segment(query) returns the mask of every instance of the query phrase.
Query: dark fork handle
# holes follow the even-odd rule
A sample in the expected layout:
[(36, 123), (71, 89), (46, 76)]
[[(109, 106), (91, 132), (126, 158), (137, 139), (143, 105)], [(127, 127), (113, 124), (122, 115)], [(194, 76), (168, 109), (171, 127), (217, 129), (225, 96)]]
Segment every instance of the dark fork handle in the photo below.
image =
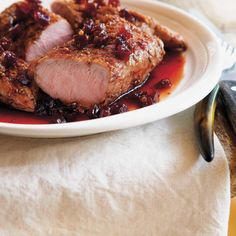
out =
[(195, 131), (200, 152), (203, 157), (207, 162), (211, 162), (214, 158), (214, 138), (213, 140), (214, 124), (215, 112), (217, 103), (217, 99), (221, 91), (221, 96), (224, 106), (226, 113), (225, 115), (227, 116), (234, 133), (236, 135), (236, 81), (229, 80), (225, 80), (220, 82), (208, 96), (196, 105), (195, 114)]
[(222, 100), (225, 108), (228, 119), (229, 120), (234, 132), (235, 135), (236, 133), (236, 81), (229, 80), (225, 80), (221, 82), (220, 83), (220, 87)]
[(197, 142), (199, 147), (200, 152), (203, 157), (207, 162), (211, 162), (214, 158), (214, 140), (213, 136), (214, 128), (214, 122), (217, 99), (219, 95), (220, 88), (218, 84), (214, 89), (209, 95), (196, 105), (195, 113), (194, 117), (195, 129), (195, 133), (197, 138)]

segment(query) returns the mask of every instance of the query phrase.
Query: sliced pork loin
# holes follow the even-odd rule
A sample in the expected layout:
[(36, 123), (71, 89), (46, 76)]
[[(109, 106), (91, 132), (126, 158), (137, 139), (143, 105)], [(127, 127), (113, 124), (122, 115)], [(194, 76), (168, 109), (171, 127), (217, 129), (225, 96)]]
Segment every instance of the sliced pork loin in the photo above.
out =
[(2, 51), (2, 47), (0, 47), (0, 53), (1, 51), (0, 60), (0, 101), (11, 106), (12, 107), (21, 110), (29, 112), (35, 112), (37, 94), (38, 90), (36, 85), (34, 81), (29, 77), (27, 70), (28, 70), (28, 66), (26, 62), (20, 59), (16, 58), (15, 54), (9, 51)]
[(39, 30), (38, 34), (36, 34), (30, 39), (31, 31), (28, 31), (26, 37), (30, 40), (26, 40), (25, 45), (25, 60), (29, 62), (41, 57), (42, 56), (52, 49), (57, 46), (60, 46), (72, 39), (73, 32), (70, 25), (69, 24), (65, 19), (59, 18), (56, 20), (41, 32)]
[(88, 20), (84, 27), (74, 39), (64, 47), (54, 49), (42, 58), (32, 63), (30, 70), (37, 84), (45, 93), (49, 94), (52, 98), (60, 100), (66, 104), (76, 103), (80, 106), (88, 108), (96, 104), (107, 105), (136, 86), (142, 83), (157, 64), (163, 59), (164, 53), (164, 47), (162, 41), (156, 37), (143, 31), (139, 28), (117, 15), (105, 15), (101, 21)]
[(73, 38), (72, 37), (73, 32), (70, 24), (66, 20), (55, 14), (50, 12), (44, 8), (37, 2), (41, 1), (22, 1), (16, 3), (12, 5), (0, 14), (0, 38), (5, 37), (11, 40), (12, 42), (10, 50), (15, 52), (17, 56), (27, 61), (31, 61), (35, 59), (40, 57), (50, 50), (56, 46), (59, 46)]
[(187, 45), (183, 37), (178, 33), (161, 24), (157, 21), (150, 17), (146, 16), (134, 11), (125, 9), (120, 9), (122, 8), (116, 6), (108, 5), (104, 3), (96, 9), (96, 14), (91, 13), (91, 9), (93, 10), (92, 6), (86, 8), (84, 3), (87, 1), (81, 1), (81, 4), (76, 3), (76, 1), (72, 0), (56, 0), (51, 4), (52, 11), (58, 14), (67, 19), (74, 29), (76, 31), (86, 17), (92, 14), (92, 18), (93, 17), (98, 19), (105, 16), (106, 14), (119, 15), (137, 26), (141, 28), (145, 31), (148, 31), (157, 36), (163, 41), (166, 48), (172, 51), (183, 51), (187, 49)]

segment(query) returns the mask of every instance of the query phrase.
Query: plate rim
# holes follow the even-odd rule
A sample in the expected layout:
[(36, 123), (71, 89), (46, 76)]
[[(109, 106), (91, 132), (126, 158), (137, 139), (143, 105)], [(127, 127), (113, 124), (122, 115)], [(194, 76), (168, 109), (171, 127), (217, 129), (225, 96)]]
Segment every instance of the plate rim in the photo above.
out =
[[(55, 137), (71, 137), (87, 135), (132, 127), (148, 123), (168, 117), (178, 113), (187, 109), (194, 105), (202, 99), (212, 90), (219, 80), (222, 70), (221, 48), (219, 40), (212, 30), (198, 19), (185, 11), (179, 8), (169, 4), (153, 0), (125, 0), (124, 3), (129, 4), (152, 4), (156, 7), (160, 7), (168, 11), (170, 11), (183, 17), (189, 19), (205, 31), (215, 44), (215, 56), (213, 62), (207, 64), (207, 69), (194, 85), (177, 95), (169, 98), (151, 106), (108, 117), (91, 120), (67, 123), (63, 124), (17, 124), (0, 122), (0, 133), (17, 136), (32, 137), (48, 137), (46, 138)], [(179, 104), (175, 109), (170, 111), (164, 107), (173, 106), (173, 102)], [(201, 89), (201, 96), (197, 95), (193, 93), (193, 89)], [(204, 79), (209, 77), (215, 78), (204, 83)], [(156, 114), (158, 110), (162, 110), (162, 114), (157, 117)], [(140, 120), (133, 120), (132, 117), (141, 116)], [(186, 99), (183, 103), (183, 99), (189, 96), (191, 96), (191, 100)], [(215, 70), (210, 69), (214, 65)], [(132, 123), (127, 124), (131, 119)]]

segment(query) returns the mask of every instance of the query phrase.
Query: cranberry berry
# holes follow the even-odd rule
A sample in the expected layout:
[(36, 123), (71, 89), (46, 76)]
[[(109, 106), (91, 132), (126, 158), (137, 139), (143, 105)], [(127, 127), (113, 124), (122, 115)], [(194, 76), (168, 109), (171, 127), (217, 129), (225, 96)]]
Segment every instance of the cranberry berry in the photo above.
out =
[(121, 9), (119, 13), (120, 17), (124, 18), (128, 21), (131, 22), (135, 22), (136, 19), (135, 18), (132, 14), (125, 9)]
[(14, 53), (13, 53), (9, 51), (5, 51), (3, 54), (3, 65), (8, 68), (14, 67), (16, 65), (17, 59)]
[(93, 31), (95, 25), (94, 20), (90, 19), (86, 20), (84, 24), (83, 29), (86, 34), (91, 35)]
[(155, 88), (160, 89), (171, 88), (172, 86), (172, 84), (169, 79), (162, 79), (162, 80), (158, 82), (155, 86)]
[(116, 41), (116, 46), (115, 53), (117, 58), (124, 60), (129, 60), (129, 58), (132, 52), (131, 51), (127, 42), (123, 37), (119, 36)]
[(106, 46), (107, 43), (109, 38), (108, 33), (107, 33), (105, 24), (101, 23), (101, 24), (96, 25), (93, 30), (93, 34), (94, 38), (93, 40), (95, 45), (95, 47), (99, 47), (101, 48), (105, 46)]
[(122, 27), (119, 32), (119, 34), (123, 41), (126, 41), (132, 37), (132, 36), (131, 32), (124, 27)]
[(77, 34), (74, 38), (75, 45), (78, 49), (82, 49), (87, 46), (89, 42), (89, 39), (88, 34), (87, 36), (83, 30), (80, 30), (78, 34), (78, 36)]
[(3, 50), (9, 50), (9, 49), (11, 45), (11, 41), (8, 39), (4, 37), (0, 40), (0, 46), (1, 46)]
[(35, 21), (39, 23), (40, 25), (45, 26), (49, 24), (50, 20), (50, 16), (47, 15), (40, 11), (35, 11), (34, 13), (34, 17)]
[(100, 117), (100, 107), (98, 105), (94, 105), (91, 109), (88, 110), (86, 114), (87, 114), (87, 116), (91, 119), (95, 119)]

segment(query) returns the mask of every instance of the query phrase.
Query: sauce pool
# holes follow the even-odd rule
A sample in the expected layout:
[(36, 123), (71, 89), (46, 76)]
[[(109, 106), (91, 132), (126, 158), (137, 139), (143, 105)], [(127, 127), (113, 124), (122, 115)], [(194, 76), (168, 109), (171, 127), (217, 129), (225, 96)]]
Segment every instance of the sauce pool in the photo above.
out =
[[(184, 72), (185, 56), (181, 53), (167, 53), (164, 59), (151, 73), (149, 78), (145, 84), (133, 92), (139, 92), (144, 91), (149, 94), (158, 93), (159, 101), (163, 99), (172, 93), (178, 85), (183, 77)], [(0, 104), (1, 108), (0, 109), (0, 122), (19, 124), (50, 124), (55, 123), (55, 117), (41, 116), (21, 111), (13, 110), (9, 108), (2, 104)], [(140, 105), (136, 102), (130, 99), (130, 95), (125, 96), (118, 101), (127, 106), (129, 111), (139, 109)], [(171, 84), (171, 86), (166, 88), (157, 88), (157, 84), (163, 80), (168, 80)], [(85, 120), (85, 118), (79, 115), (74, 121)]]

